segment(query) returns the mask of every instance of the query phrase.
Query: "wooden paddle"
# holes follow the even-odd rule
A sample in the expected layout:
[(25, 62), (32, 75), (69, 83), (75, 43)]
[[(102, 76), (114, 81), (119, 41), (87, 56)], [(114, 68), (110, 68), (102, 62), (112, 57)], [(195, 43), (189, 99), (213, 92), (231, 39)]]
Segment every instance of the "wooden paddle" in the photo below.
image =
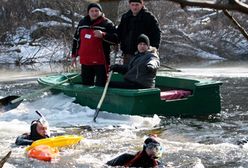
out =
[[(103, 93), (99, 102), (98, 103), (97, 108), (96, 108), (94, 116), (93, 121), (96, 122), (96, 119), (98, 115), (102, 104), (105, 98), (107, 91), (109, 83), (110, 82), (113, 71), (111, 70), (109, 73), (109, 75), (106, 82)], [(118, 49), (115, 49), (114, 53), (113, 64), (115, 64), (115, 60), (118, 54)]]
[(161, 64), (160, 67), (169, 69), (167, 70), (159, 70), (162, 71), (168, 71), (179, 72), (183, 72), (181, 70), (168, 66)]
[(26, 95), (20, 96), (8, 96), (4, 98), (0, 99), (0, 112), (6, 112), (10, 110), (14, 109), (25, 99), (32, 97), (41, 93), (48, 90), (53, 88), (54, 87), (62, 84), (79, 76), (81, 74), (77, 74), (58, 83), (57, 84), (48, 86), (42, 89)]
[(107, 81), (105, 85), (103, 93), (99, 102), (95, 111), (95, 112), (94, 116), (93, 121), (96, 122), (96, 119), (99, 113), (99, 111), (103, 102), (103, 101), (105, 98), (107, 91), (109, 83), (110, 82), (113, 71), (110, 71)]
[(0, 168), (2, 168), (5, 162), (7, 161), (11, 154), (11, 151), (9, 151), (6, 156), (3, 157), (0, 162)]
[(23, 101), (21, 100), (15, 103), (12, 103), (10, 102), (16, 99), (20, 98), (20, 96), (6, 96), (8, 97), (3, 97), (5, 98), (0, 99), (0, 112), (5, 112), (15, 108)]

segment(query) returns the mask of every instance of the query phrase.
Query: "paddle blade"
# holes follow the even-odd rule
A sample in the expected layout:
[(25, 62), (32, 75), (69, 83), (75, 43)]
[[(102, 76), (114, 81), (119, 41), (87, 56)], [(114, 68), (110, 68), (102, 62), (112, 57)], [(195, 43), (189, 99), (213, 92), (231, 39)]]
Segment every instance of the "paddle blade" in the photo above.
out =
[(24, 100), (17, 101), (19, 102), (11, 103), (11, 101), (16, 99), (20, 97), (21, 96), (7, 96), (7, 97), (0, 99), (0, 112), (6, 112), (15, 108), (18, 106), (19, 106), (19, 104)]
[(99, 113), (100, 109), (98, 108), (97, 108), (94, 115), (93, 121), (96, 122), (96, 119)]
[(3, 156), (5, 157), (1, 159), (0, 164), (0, 168), (2, 168), (5, 162), (7, 161), (11, 154), (11, 151), (9, 151), (6, 156)]

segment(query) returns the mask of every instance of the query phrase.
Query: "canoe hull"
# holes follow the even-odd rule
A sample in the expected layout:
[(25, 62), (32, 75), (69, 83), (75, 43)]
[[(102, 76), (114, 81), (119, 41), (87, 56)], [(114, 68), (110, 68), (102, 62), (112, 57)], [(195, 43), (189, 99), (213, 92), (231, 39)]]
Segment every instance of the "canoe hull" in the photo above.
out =
[[(125, 89), (109, 88), (101, 108), (102, 111), (106, 111), (114, 113), (133, 115), (141, 115), (145, 116), (154, 114), (166, 116), (207, 116), (207, 115), (219, 113), (221, 109), (221, 102), (219, 88), (222, 83), (213, 81), (204, 81), (182, 78), (177, 78), (158, 76), (156, 80), (157, 88), (149, 89)], [(81, 81), (80, 76), (69, 83), (67, 83), (53, 87), (52, 92), (57, 93), (63, 92), (65, 94), (76, 98), (75, 102), (80, 104), (83, 106), (88, 106), (93, 109), (96, 108), (103, 91), (103, 87), (88, 86), (84, 86), (80, 84)], [(160, 95), (160, 91), (171, 89), (172, 88), (189, 90), (193, 93), (185, 98), (173, 100), (161, 100)], [(38, 79), (39, 83), (46, 86), (55, 84), (60, 81), (65, 79), (65, 75), (69, 77), (76, 74), (66, 74), (62, 75), (43, 77)], [(121, 80), (121, 76), (117, 74), (114, 74), (111, 80), (117, 81)]]

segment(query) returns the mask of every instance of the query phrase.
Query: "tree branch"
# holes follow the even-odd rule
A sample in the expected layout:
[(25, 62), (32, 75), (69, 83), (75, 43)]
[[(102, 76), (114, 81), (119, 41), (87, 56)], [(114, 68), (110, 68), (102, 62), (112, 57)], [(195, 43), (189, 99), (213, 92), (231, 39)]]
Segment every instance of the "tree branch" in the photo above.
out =
[(219, 3), (215, 3), (211, 1), (205, 1), (181, 0), (167, 0), (173, 2), (180, 4), (182, 7), (191, 6), (195, 6), (205, 8), (209, 8), (219, 10), (226, 10), (242, 12), (243, 13), (248, 14), (248, 5), (237, 0), (229, 0), (229, 3), (223, 4)]
[(240, 31), (244, 36), (248, 41), (248, 34), (244, 28), (236, 21), (234, 17), (232, 17), (228, 11), (229, 10), (223, 10), (224, 14), (230, 19), (231, 19), (236, 26), (237, 26)]

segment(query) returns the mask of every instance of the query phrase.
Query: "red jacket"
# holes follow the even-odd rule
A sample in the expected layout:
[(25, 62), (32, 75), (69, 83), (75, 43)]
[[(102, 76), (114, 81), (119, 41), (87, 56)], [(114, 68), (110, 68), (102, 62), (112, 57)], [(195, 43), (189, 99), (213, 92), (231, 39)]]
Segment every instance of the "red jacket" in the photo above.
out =
[[(112, 44), (116, 44), (117, 40), (116, 30), (112, 22), (106, 18), (102, 16), (97, 19), (93, 21), (90, 20), (89, 16), (86, 16), (80, 21), (75, 34), (74, 37), (73, 42), (72, 55), (76, 56), (80, 56), (80, 64), (89, 65), (96, 65), (109, 64), (109, 60), (110, 46)], [(96, 30), (100, 30), (102, 31), (104, 36), (102, 40), (102, 38), (98, 38), (94, 36), (94, 31)]]

